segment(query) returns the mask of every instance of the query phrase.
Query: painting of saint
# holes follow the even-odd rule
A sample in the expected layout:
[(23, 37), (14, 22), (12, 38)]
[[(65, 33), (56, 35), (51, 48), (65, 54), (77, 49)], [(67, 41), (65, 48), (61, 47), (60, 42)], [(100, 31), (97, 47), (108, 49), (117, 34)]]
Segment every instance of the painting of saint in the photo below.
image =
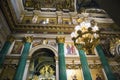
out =
[(75, 51), (75, 46), (73, 45), (71, 45), (71, 54), (76, 54)]
[(75, 48), (74, 44), (68, 43), (66, 43), (65, 46), (65, 54), (68, 55), (76, 55), (78, 53), (76, 48)]
[(21, 41), (15, 41), (15, 43), (12, 50), (11, 54), (20, 54), (23, 46), (23, 42)]
[(67, 54), (71, 54), (71, 48), (69, 44), (66, 45), (67, 53)]

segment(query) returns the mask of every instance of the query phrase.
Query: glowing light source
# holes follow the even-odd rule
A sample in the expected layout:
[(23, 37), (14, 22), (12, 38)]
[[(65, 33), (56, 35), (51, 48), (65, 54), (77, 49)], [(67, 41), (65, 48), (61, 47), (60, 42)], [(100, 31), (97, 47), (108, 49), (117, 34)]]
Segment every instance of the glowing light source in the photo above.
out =
[(84, 19), (80, 24), (75, 27), (75, 31), (71, 33), (72, 40), (73, 40), (76, 47), (78, 48), (79, 43), (80, 44), (82, 49), (84, 49), (88, 54), (92, 54), (93, 53), (92, 49), (95, 47), (99, 40), (99, 29), (96, 22), (93, 20)]

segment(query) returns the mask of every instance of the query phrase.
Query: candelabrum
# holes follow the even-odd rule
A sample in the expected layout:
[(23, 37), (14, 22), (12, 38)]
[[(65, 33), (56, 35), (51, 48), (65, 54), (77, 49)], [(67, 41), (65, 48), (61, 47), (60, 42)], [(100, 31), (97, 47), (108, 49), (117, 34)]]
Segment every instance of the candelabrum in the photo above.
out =
[(74, 32), (71, 33), (72, 40), (74, 41), (74, 45), (78, 48), (76, 49), (81, 49), (85, 50), (87, 54), (94, 54), (94, 47), (98, 44), (99, 40), (99, 33), (100, 31), (98, 27), (96, 22), (94, 21), (96, 20), (91, 20), (87, 18), (82, 18), (84, 19), (78, 19), (80, 22), (80, 24), (76, 26)]

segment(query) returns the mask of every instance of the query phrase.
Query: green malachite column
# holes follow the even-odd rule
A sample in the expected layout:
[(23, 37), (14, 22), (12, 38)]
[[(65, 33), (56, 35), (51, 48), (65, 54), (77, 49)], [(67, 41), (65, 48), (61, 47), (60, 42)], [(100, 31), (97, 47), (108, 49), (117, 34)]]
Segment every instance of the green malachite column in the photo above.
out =
[(11, 45), (14, 40), (14, 37), (12, 36), (8, 36), (8, 38), (3, 47), (1, 51), (0, 52), (0, 68), (1, 68), (5, 58), (7, 53), (8, 53), (9, 49)]
[(79, 50), (79, 54), (82, 68), (84, 79), (85, 80), (92, 80), (92, 79), (89, 68), (87, 61), (86, 54), (85, 56), (84, 50)]
[(57, 37), (58, 47), (58, 54), (59, 68), (59, 80), (67, 80), (66, 71), (65, 57), (64, 54), (64, 46), (65, 38), (63, 37)]
[(101, 46), (99, 44), (96, 48), (101, 61), (104, 69), (107, 77), (108, 79), (109, 80), (117, 80), (114, 76), (111, 70), (108, 62), (105, 56)]
[(22, 54), (20, 58), (20, 59), (17, 70), (16, 71), (14, 78), (14, 80), (22, 80), (23, 76), (26, 63), (29, 52), (30, 46), (33, 39), (31, 36), (27, 36), (29, 37), (25, 37), (25, 41), (24, 48), (22, 52)]

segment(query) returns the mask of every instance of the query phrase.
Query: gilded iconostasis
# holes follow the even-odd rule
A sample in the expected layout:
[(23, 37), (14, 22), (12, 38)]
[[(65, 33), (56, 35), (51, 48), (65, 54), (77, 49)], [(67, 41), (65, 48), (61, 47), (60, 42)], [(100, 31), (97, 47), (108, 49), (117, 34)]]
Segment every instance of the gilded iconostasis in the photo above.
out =
[[(56, 37), (61, 36), (66, 36), (65, 41), (63, 46), (64, 52), (63, 51), (63, 56), (65, 59), (65, 64), (63, 67), (67, 68), (66, 69), (67, 80), (84, 80), (84, 76), (82, 67), (81, 62), (83, 61), (80, 61), (81, 57), (79, 53), (70, 36), (70, 33), (74, 31), (75, 26), (80, 24), (84, 19), (89, 20), (93, 19), (95, 20), (97, 24), (96, 25), (100, 28), (100, 32), (99, 34), (100, 38), (100, 43), (104, 52), (104, 54), (108, 61), (111, 69), (115, 75), (119, 75), (116, 77), (119, 78), (120, 72), (120, 36), (119, 38), (120, 32), (119, 34), (120, 29), (103, 9), (100, 8), (97, 3), (93, 0), (0, 0), (1, 4), (0, 7), (4, 7), (0, 9), (0, 49), (1, 51), (3, 47), (6, 40), (8, 42), (7, 37), (9, 34), (15, 37), (15, 39), (9, 44), (11, 44), (7, 54), (6, 55), (5, 60), (2, 65), (4, 66), (0, 69), (0, 78), (1, 80), (8, 79), (13, 80), (15, 73), (17, 70), (22, 53), (25, 47), (25, 41), (23, 41), (23, 38), (27, 36), (32, 36), (33, 40), (30, 44), (30, 49), (27, 57), (26, 64), (24, 72), (27, 72), (24, 76), (26, 80), (58, 80), (60, 74), (59, 73), (59, 53), (58, 48), (59, 46), (57, 40), (56, 42)], [(98, 77), (102, 80), (107, 80), (106, 74), (96, 48), (92, 48), (92, 52), (89, 54), (86, 49), (84, 53), (85, 54), (85, 58), (87, 58), (88, 68), (89, 68), (92, 79), (93, 80), (97, 80)]]

